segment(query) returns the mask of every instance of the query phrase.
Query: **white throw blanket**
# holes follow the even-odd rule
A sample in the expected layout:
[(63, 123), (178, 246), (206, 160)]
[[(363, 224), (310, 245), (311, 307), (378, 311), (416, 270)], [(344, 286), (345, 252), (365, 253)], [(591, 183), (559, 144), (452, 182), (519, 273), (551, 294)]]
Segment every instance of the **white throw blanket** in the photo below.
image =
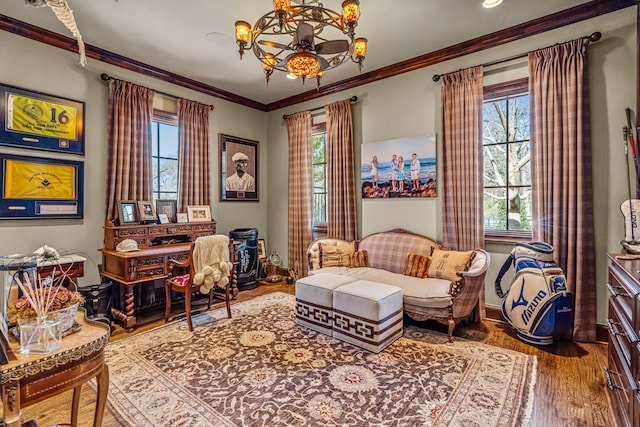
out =
[(232, 265), (229, 261), (229, 238), (225, 235), (214, 235), (200, 237), (196, 239), (192, 259), (195, 275), (192, 282), (201, 285), (200, 291), (207, 294), (213, 286), (217, 284), (218, 286), (223, 287), (228, 284)]

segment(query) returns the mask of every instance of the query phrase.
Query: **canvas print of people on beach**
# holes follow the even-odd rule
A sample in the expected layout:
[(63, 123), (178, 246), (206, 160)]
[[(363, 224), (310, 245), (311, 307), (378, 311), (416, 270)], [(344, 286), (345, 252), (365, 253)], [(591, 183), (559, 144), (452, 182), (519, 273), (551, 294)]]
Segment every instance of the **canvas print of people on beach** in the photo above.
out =
[(436, 139), (435, 134), (431, 134), (364, 144), (362, 144), (361, 170), (362, 190), (363, 199), (426, 197), (436, 197)]

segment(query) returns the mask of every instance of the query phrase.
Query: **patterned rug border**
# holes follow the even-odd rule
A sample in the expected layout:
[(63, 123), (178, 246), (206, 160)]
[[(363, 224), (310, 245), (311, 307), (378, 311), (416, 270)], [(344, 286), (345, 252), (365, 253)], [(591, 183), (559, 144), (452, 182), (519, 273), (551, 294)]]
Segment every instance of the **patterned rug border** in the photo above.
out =
[[(427, 344), (440, 344), (453, 351), (465, 351), (465, 347), (493, 348), (508, 354), (517, 354), (527, 359), (529, 368), (525, 383), (526, 390), (522, 391), (521, 403), (523, 408), (520, 419), (522, 426), (529, 426), (533, 419), (535, 391), (538, 363), (536, 356), (463, 338), (456, 337), (454, 343), (449, 343), (447, 335), (438, 331), (410, 326), (422, 330), (425, 334), (433, 337), (434, 341)], [(232, 313), (234, 318), (238, 312), (249, 309), (253, 306), (260, 307), (267, 307), (272, 304), (287, 303), (296, 298), (292, 294), (281, 292), (274, 292), (265, 295), (261, 295), (232, 305)], [(184, 329), (185, 333), (189, 333), (186, 326), (186, 319), (180, 319), (128, 337), (115, 340), (106, 346), (121, 345), (125, 342), (139, 340), (143, 336), (160, 333), (165, 329), (169, 330), (177, 328)], [(194, 328), (206, 326), (212, 323), (222, 322), (218, 327), (236, 319), (226, 319), (226, 309), (222, 307), (198, 314), (193, 317)], [(129, 426), (126, 415), (120, 413), (120, 409), (112, 402), (111, 387), (110, 387), (107, 405), (117, 422), (124, 426)], [(89, 381), (90, 386), (96, 391), (95, 381)], [(354, 347), (359, 352), (371, 354), (366, 350)], [(420, 341), (413, 340), (405, 334), (404, 338), (420, 343)], [(443, 426), (449, 424), (437, 424)], [(225, 423), (225, 425), (234, 425)]]

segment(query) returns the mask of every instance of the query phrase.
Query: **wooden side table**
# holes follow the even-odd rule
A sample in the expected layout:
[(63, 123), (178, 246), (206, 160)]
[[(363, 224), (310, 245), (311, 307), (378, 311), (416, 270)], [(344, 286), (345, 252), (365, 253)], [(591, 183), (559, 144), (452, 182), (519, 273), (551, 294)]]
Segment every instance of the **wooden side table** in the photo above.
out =
[(94, 417), (94, 426), (101, 427), (108, 392), (109, 378), (108, 368), (104, 359), (104, 349), (109, 339), (110, 328), (103, 323), (86, 319), (84, 309), (79, 309), (75, 319), (82, 327), (79, 331), (62, 338), (62, 347), (52, 353), (40, 355), (28, 355), (20, 354), (20, 346), (18, 340), (11, 338), (9, 345), (15, 356), (8, 363), (1, 366), (0, 382), (2, 389), (3, 421), (5, 427), (19, 427), (22, 422), (20, 412), (22, 408), (44, 400), (54, 395), (74, 389), (71, 416), (71, 426), (78, 426), (78, 414), (81, 390), (84, 383), (95, 377), (97, 382), (97, 399)]

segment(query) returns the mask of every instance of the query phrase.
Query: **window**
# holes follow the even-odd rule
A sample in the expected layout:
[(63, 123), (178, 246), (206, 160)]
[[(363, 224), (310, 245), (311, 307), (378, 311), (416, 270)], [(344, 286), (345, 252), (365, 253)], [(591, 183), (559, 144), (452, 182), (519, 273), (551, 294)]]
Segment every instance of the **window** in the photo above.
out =
[(327, 158), (326, 135), (326, 123), (313, 124), (312, 133), (312, 157), (313, 179), (313, 222), (314, 230), (317, 231), (322, 228), (326, 230), (326, 224), (327, 218), (326, 214), (327, 198)]
[(177, 199), (178, 195), (178, 166), (179, 144), (179, 135), (176, 115), (154, 110), (154, 115), (152, 125), (152, 174), (153, 196), (154, 200), (161, 199)]
[(483, 114), (484, 200), (484, 225), (486, 237), (531, 238), (532, 216), (532, 202), (530, 143), (530, 98), (528, 93), (527, 78), (513, 82), (486, 87), (484, 91)]

